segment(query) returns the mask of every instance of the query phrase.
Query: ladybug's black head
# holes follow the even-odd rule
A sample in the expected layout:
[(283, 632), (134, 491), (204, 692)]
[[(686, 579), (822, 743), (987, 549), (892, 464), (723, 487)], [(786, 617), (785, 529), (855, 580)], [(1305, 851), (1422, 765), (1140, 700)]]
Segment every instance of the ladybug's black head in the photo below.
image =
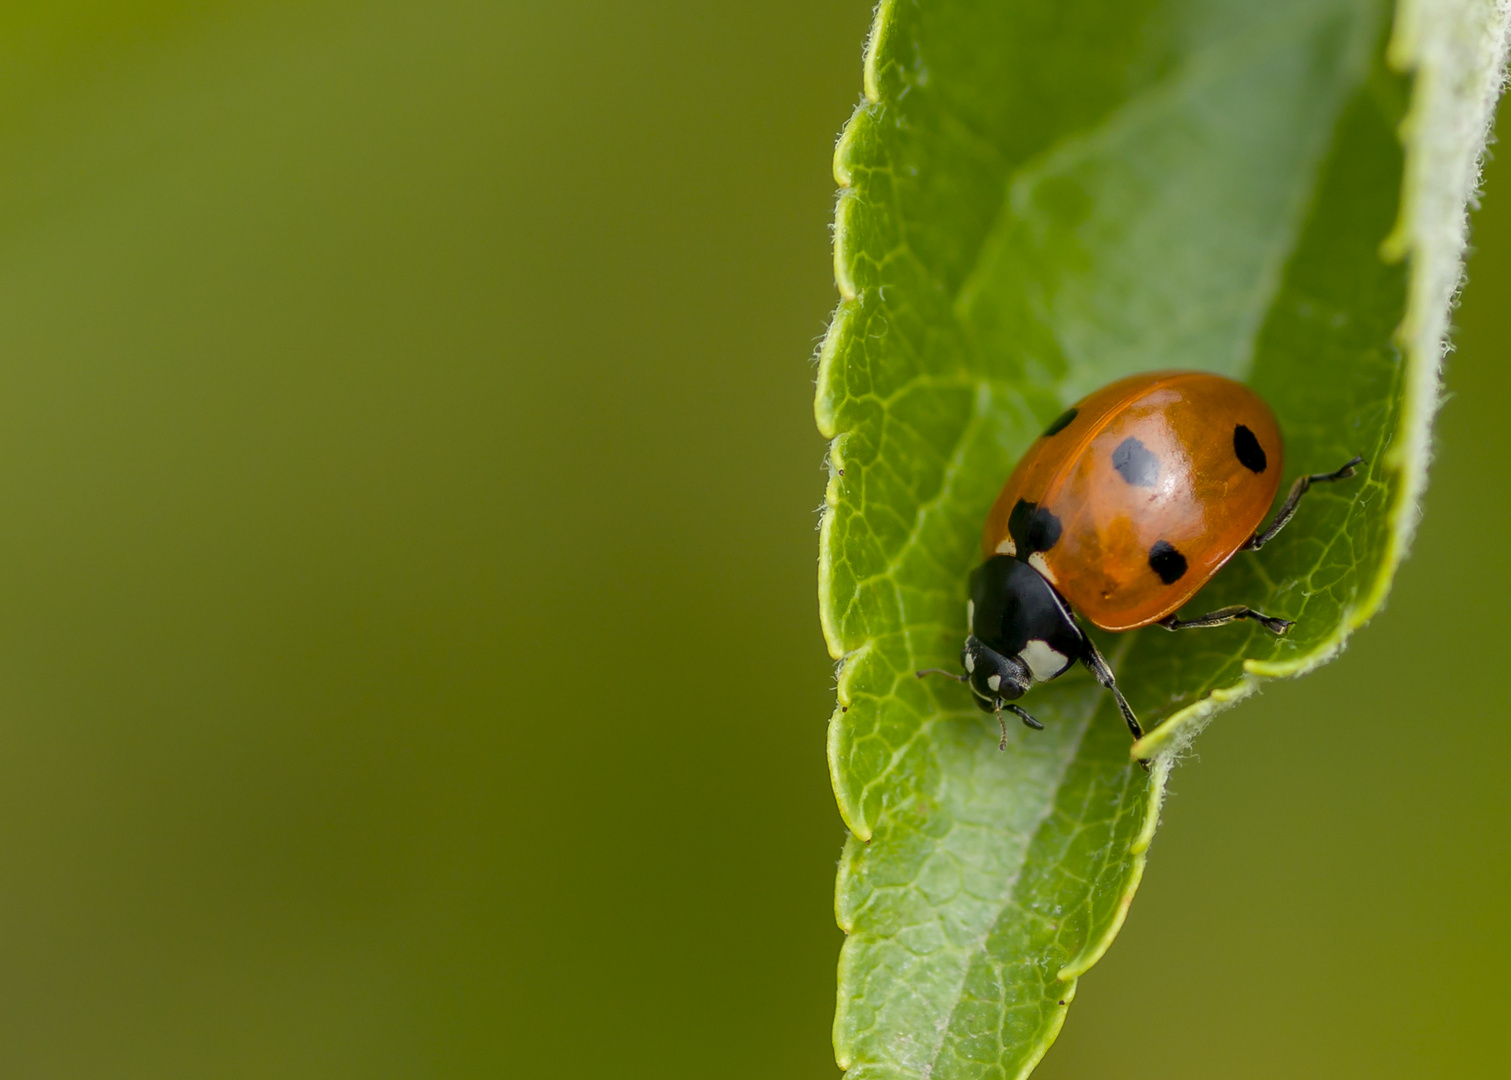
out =
[(961, 661), (966, 673), (966, 681), (979, 707), (986, 712), (1000, 709), (999, 701), (1014, 701), (1021, 697), (1033, 684), (1033, 676), (1026, 663), (1016, 656), (1005, 656), (990, 648), (973, 634), (967, 637), (961, 656)]
[(961, 655), (966, 677), (979, 706), (994, 712), (996, 699), (1013, 702), (1035, 684), (1056, 678), (1085, 654), (1085, 639), (1064, 601), (1036, 568), (1011, 556), (997, 555), (985, 561), (971, 576), (968, 612), (969, 632)]

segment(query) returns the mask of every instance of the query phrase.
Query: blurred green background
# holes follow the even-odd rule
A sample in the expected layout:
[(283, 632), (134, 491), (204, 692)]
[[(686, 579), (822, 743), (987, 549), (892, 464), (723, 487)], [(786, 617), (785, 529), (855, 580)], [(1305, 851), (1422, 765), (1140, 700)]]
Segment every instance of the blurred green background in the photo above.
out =
[[(827, 250), (831, 142), (857, 99), (869, 1), (523, 3), (160, 2), (6, 5), (0, 13), (0, 942), (0, 1075), (8, 1077), (832, 1077), (833, 874), (842, 836), (822, 757), (833, 673), (818, 636), (814, 584), (822, 444), (811, 423), (811, 352), (834, 300)], [(1339, 663), (1300, 683), (1279, 685), (1214, 726), (1177, 779), (1144, 886), (1122, 938), (1083, 988), (1042, 1077), (1453, 1077), (1503, 1072), (1511, 802), (1506, 643), (1511, 306), (1511, 166), (1491, 167), (1423, 532), (1388, 610)]]

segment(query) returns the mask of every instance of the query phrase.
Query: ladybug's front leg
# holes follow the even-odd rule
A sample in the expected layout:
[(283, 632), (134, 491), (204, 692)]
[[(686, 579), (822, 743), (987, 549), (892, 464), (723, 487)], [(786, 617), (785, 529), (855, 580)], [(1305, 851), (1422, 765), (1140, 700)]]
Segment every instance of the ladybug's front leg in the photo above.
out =
[(1035, 730), (1044, 730), (1044, 725), (1024, 709), (1016, 704), (1007, 702), (1001, 702), (1001, 706), (1017, 715), (1028, 728)]
[(1101, 685), (1112, 693), (1130, 731), (1135, 740), (1142, 739), (1144, 732), (1133, 711), (1118, 687), (1113, 672), (1088, 635), (1084, 638), (1085, 650), (1082, 661)]

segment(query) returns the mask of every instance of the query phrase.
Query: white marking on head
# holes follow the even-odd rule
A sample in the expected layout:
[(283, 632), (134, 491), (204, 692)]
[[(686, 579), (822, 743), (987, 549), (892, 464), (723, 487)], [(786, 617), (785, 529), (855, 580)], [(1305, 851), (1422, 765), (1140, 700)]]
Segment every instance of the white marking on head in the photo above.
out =
[(1011, 556), (1016, 556), (1016, 546), (1014, 540), (1010, 537), (1002, 540), (996, 547), (996, 553)]
[(974, 600), (968, 600), (967, 605), (968, 629), (972, 634), (974, 631)]
[(973, 673), (975, 665), (973, 654), (967, 650), (964, 655), (963, 660), (967, 673)]
[(1029, 641), (1018, 655), (1027, 665), (1035, 680), (1041, 682), (1048, 681), (1063, 672), (1069, 663), (1066, 657), (1051, 647), (1044, 640), (1034, 639)]
[(994, 692), (999, 691), (1001, 684), (1001, 676), (994, 674), (987, 681), (989, 688)]
[(1054, 586), (1058, 584), (1042, 553), (1034, 552), (1028, 557), (1027, 562)]

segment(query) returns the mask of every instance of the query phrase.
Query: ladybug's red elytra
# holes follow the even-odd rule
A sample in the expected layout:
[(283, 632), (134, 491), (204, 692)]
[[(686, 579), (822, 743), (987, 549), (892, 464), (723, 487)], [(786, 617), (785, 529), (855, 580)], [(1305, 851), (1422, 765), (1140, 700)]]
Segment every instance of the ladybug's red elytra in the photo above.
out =
[(1043, 725), (1015, 702), (1036, 683), (1053, 680), (1079, 661), (1112, 693), (1135, 740), (1144, 733), (1103, 656), (1077, 623), (1077, 614), (1106, 631), (1124, 631), (1155, 624), (1170, 630), (1211, 627), (1246, 618), (1281, 636), (1294, 624), (1243, 606), (1226, 607), (1194, 619), (1177, 619), (1174, 614), (1238, 551), (1259, 549), (1283, 529), (1311, 485), (1353, 477), (1359, 456), (1332, 472), (1299, 476), (1268, 528), (1259, 528), (1279, 489), (1285, 453), (1278, 425), (1266, 402), (1241, 383), (1205, 372), (1171, 371), (1136, 375), (1110, 384), (1069, 408), (1033, 443), (1006, 483), (987, 517), (982, 546), (984, 561), (971, 575), (962, 674), (930, 670), (966, 683), (980, 708), (998, 715), (1010, 710), (1032, 729)]

